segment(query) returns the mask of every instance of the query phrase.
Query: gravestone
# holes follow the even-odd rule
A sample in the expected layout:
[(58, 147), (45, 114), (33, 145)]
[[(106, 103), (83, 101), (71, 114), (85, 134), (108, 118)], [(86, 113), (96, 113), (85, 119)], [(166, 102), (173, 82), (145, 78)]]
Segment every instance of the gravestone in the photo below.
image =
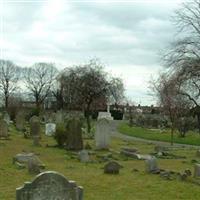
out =
[(63, 112), (62, 111), (58, 111), (57, 110), (56, 115), (55, 119), (56, 118), (55, 122), (57, 123), (55, 124), (63, 123), (63, 117), (64, 119), (63, 114)]
[(199, 178), (200, 176), (200, 164), (195, 164), (194, 169), (194, 176), (195, 178)]
[(108, 163), (104, 166), (104, 173), (109, 174), (119, 174), (119, 171), (122, 167), (120, 164), (114, 161), (112, 161)]
[(77, 186), (75, 182), (67, 180), (64, 176), (56, 172), (51, 171), (47, 171), (38, 175), (32, 182), (25, 182), (24, 186), (16, 189), (16, 200), (83, 200), (83, 189), (81, 186)]
[(145, 159), (146, 167), (146, 172), (151, 173), (157, 172), (159, 169), (157, 163), (157, 161), (155, 157), (152, 157), (150, 158), (146, 160)]
[(45, 135), (50, 136), (51, 136), (55, 133), (56, 129), (56, 124), (54, 123), (47, 123), (45, 126)]
[(33, 116), (30, 120), (30, 134), (32, 137), (35, 136), (40, 136), (40, 121), (39, 117), (35, 116)]
[(33, 153), (18, 153), (20, 154), (16, 154), (13, 158), (13, 164), (17, 164), (18, 163), (27, 165), (30, 160), (34, 160), (36, 162), (40, 169), (44, 169), (45, 167), (45, 166), (37, 156)]
[(6, 121), (2, 118), (0, 118), (0, 138), (8, 138), (8, 125)]
[(5, 111), (4, 117), (3, 117), (7, 124), (8, 126), (10, 123), (10, 117), (8, 113), (6, 112)]
[(78, 118), (72, 118), (70, 119), (69, 119), (66, 126), (66, 130), (65, 130), (67, 134), (65, 135), (67, 136), (66, 141), (66, 149), (69, 150), (82, 150), (83, 148), (82, 130), (82, 123), (80, 119)]
[(108, 120), (104, 118), (100, 119), (97, 122), (95, 134), (95, 138), (96, 148), (99, 149), (107, 149), (109, 148), (110, 140), (110, 135), (109, 130), (110, 132), (109, 120)]
[(32, 158), (28, 160), (27, 166), (28, 168), (28, 172), (31, 174), (39, 174), (40, 172), (40, 166), (36, 159)]
[(199, 157), (200, 157), (200, 150), (199, 148), (196, 152), (196, 156)]
[(79, 159), (80, 161), (85, 163), (90, 161), (89, 155), (87, 150), (83, 150), (79, 152)]
[(23, 112), (18, 112), (16, 116), (16, 126), (17, 130), (21, 130), (20, 131), (24, 130), (25, 126), (25, 116)]
[(41, 139), (39, 135), (33, 135), (32, 137), (33, 141), (33, 145), (36, 146), (41, 146), (40, 143), (40, 139)]

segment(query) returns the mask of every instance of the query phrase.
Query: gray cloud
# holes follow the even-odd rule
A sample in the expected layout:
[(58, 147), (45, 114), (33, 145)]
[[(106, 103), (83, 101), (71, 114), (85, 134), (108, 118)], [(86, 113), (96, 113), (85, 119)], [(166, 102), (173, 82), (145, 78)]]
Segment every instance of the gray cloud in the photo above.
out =
[[(1, 33), (3, 40), (0, 41), (1, 48), (3, 52), (2, 56), (6, 59), (10, 59), (20, 65), (26, 66), (39, 61), (54, 62), (61, 63), (61, 67), (84, 62), (94, 57), (99, 57), (106, 66), (107, 71), (112, 69), (112, 72), (117, 74), (122, 73), (126, 80), (127, 93), (138, 99), (145, 103), (149, 101), (147, 95), (147, 84), (145, 86), (138, 86), (144, 82), (153, 74), (157, 73), (160, 68), (159, 63), (159, 51), (165, 48), (172, 39), (175, 32), (169, 17), (173, 14), (173, 10), (179, 5), (174, 1), (149, 1), (122, 3), (112, 2), (96, 3), (86, 3), (63, 0), (52, 0), (41, 2), (31, 2), (7, 1), (3, 4), (3, 10), (0, 14), (3, 20), (3, 30)], [(137, 78), (139, 73), (140, 79)]]

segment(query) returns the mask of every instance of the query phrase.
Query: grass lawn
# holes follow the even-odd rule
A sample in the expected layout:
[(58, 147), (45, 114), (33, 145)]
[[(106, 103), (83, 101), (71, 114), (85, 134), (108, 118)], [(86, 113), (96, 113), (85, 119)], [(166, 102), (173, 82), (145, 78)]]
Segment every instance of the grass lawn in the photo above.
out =
[[(171, 137), (170, 130), (165, 130), (167, 131), (162, 132), (158, 130), (154, 130), (138, 127), (130, 127), (127, 123), (123, 123), (119, 126), (118, 130), (122, 133), (131, 136), (133, 136), (146, 139), (154, 140), (158, 141), (162, 141), (171, 142)], [(200, 136), (198, 133), (194, 132), (189, 132), (187, 133), (185, 138), (180, 137), (178, 133), (176, 131), (174, 134), (174, 141), (175, 143), (186, 144), (196, 145), (200, 145)]]
[[(145, 173), (145, 162), (132, 159), (126, 159), (118, 153), (122, 146), (135, 147), (142, 153), (148, 153), (153, 152), (154, 146), (153, 144), (147, 144), (136, 142), (129, 142), (118, 139), (112, 139), (110, 151), (115, 159), (123, 166), (119, 175), (112, 175), (104, 174), (102, 168), (105, 163), (100, 163), (100, 162), (84, 164), (75, 159), (70, 158), (71, 152), (67, 151), (63, 149), (46, 147), (46, 144), (55, 144), (54, 139), (43, 135), (42, 138), (41, 147), (33, 147), (31, 139), (25, 139), (22, 134), (18, 132), (11, 126), (10, 135), (10, 140), (0, 140), (0, 200), (15, 200), (15, 188), (22, 186), (24, 182), (32, 180), (34, 176), (29, 174), (26, 169), (19, 169), (14, 165), (12, 163), (13, 156), (24, 151), (37, 153), (42, 162), (46, 165), (46, 170), (52, 170), (57, 171), (65, 175), (69, 179), (76, 181), (77, 184), (84, 187), (84, 199), (88, 200), (166, 200), (181, 199), (190, 200), (198, 200), (199, 196), (200, 186), (186, 182), (181, 182), (177, 180), (167, 181), (160, 178), (159, 175), (153, 175)], [(173, 150), (174, 154), (186, 156), (186, 159), (158, 159), (158, 163), (160, 168), (178, 171), (184, 171), (187, 167), (193, 171), (192, 159), (196, 159), (195, 154), (196, 150), (192, 149), (182, 149), (180, 150)], [(97, 161), (97, 155), (108, 153), (109, 151), (94, 151), (94, 140), (87, 140), (93, 148), (95, 155), (91, 158)], [(132, 172), (133, 169), (138, 169), (140, 172)]]

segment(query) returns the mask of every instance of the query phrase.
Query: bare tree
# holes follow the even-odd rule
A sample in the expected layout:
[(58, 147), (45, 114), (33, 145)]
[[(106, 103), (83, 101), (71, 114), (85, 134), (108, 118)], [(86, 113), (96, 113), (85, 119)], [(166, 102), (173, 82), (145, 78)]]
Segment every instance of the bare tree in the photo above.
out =
[(179, 91), (180, 87), (179, 83), (176, 76), (169, 76), (169, 74), (164, 73), (160, 75), (159, 79), (153, 82), (153, 87), (154, 91), (157, 95), (159, 102), (160, 105), (165, 115), (169, 116), (169, 117), (171, 124), (171, 144), (173, 145), (174, 136), (174, 132), (177, 124), (178, 119), (184, 116), (185, 116), (186, 112), (188, 112), (190, 108), (190, 104), (188, 100), (185, 96), (181, 95)]
[(101, 101), (102, 99), (106, 99), (108, 100), (111, 95), (111, 88), (113, 94), (115, 93), (117, 97), (117, 92), (121, 93), (123, 96), (123, 91), (119, 90), (115, 91), (114, 90), (119, 87), (110, 86), (112, 85), (112, 81), (110, 81), (115, 79), (109, 79), (108, 75), (103, 69), (103, 67), (101, 63), (97, 60), (91, 60), (90, 62), (84, 65), (76, 66), (69, 68), (65, 69), (64, 73), (63, 74), (64, 79), (62, 79), (64, 86), (63, 90), (64, 94), (64, 98), (65, 102), (70, 105), (75, 106), (79, 105), (79, 107), (85, 111), (87, 122), (88, 132), (90, 133), (91, 128), (90, 121), (90, 113), (92, 109), (92, 104), (96, 101)]
[(16, 91), (18, 87), (18, 85), (17, 84), (19, 79), (20, 73), (19, 67), (18, 67), (12, 62), (8, 60), (0, 60), (0, 90), (2, 94), (5, 108), (7, 110), (8, 108), (10, 95), (11, 96), (12, 94), (13, 96)]
[(25, 74), (24, 73), (25, 82), (26, 86), (30, 93), (30, 94), (35, 100), (36, 107), (40, 109), (41, 105), (50, 93), (51, 92), (51, 88), (57, 74), (57, 70), (53, 64), (49, 63), (37, 63), (32, 66), (33, 67), (27, 68), (27, 70)]
[(111, 77), (110, 84), (110, 89), (109, 87), (110, 95), (110, 102), (114, 103), (116, 107), (117, 109), (118, 107), (118, 105), (122, 103), (125, 99), (124, 92), (125, 90), (123, 82), (121, 78), (117, 77)]
[(179, 88), (178, 92), (185, 97), (190, 101), (193, 107), (193, 112), (197, 117), (198, 121), (199, 133), (200, 131), (200, 72), (200, 0), (193, 0), (182, 4), (181, 8), (176, 11), (173, 20), (175, 24), (178, 29), (178, 37), (176, 41), (172, 44), (170, 49), (164, 56), (164, 64), (169, 68), (170, 66), (171, 76), (176, 76), (179, 84)]

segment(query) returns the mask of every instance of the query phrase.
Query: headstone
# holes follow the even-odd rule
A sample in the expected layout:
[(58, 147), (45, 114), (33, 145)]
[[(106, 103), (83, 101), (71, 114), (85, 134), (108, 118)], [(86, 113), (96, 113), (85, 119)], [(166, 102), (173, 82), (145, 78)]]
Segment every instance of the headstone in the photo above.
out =
[(8, 138), (8, 125), (6, 121), (4, 119), (0, 118), (0, 138)]
[(6, 122), (8, 126), (10, 123), (10, 117), (8, 113), (6, 112), (4, 115), (4, 119)]
[(51, 171), (47, 171), (36, 176), (36, 178), (31, 182), (25, 182), (24, 186), (16, 189), (16, 200), (83, 200), (83, 189), (81, 186), (77, 186), (75, 182), (67, 180), (64, 176), (56, 172)]
[(33, 135), (32, 137), (33, 141), (33, 145), (36, 146), (41, 146), (40, 143), (40, 136), (38, 135)]
[(40, 166), (36, 159), (32, 158), (28, 160), (28, 172), (31, 174), (39, 174), (40, 172)]
[(196, 178), (200, 177), (200, 164), (195, 164), (194, 169), (194, 177)]
[(56, 129), (56, 124), (54, 123), (47, 123), (45, 126), (45, 135), (50, 136), (51, 136), (55, 133)]
[(56, 117), (55, 123), (56, 121), (56, 124), (62, 123), (63, 121), (64, 116), (63, 118), (63, 112), (62, 111), (58, 111), (57, 110), (56, 115), (55, 119)]
[(85, 163), (90, 161), (89, 155), (87, 150), (83, 150), (79, 152), (79, 159), (80, 161)]
[(39, 117), (35, 116), (33, 116), (30, 120), (30, 134), (32, 137), (35, 136), (40, 136), (40, 121)]
[(95, 138), (96, 148), (99, 149), (107, 149), (109, 148), (110, 140), (110, 131), (109, 120), (108, 120), (104, 118), (100, 119), (97, 122), (95, 134)]
[(13, 158), (13, 164), (18, 163), (24, 164), (28, 164), (29, 160), (34, 160), (41, 169), (44, 169), (45, 167), (45, 166), (37, 156), (33, 153), (19, 153), (21, 154), (16, 154)]
[(25, 117), (23, 112), (18, 112), (16, 116), (16, 126), (17, 130), (20, 130), (21, 131), (25, 129)]
[(196, 151), (196, 156), (199, 157), (200, 157), (200, 149)]
[(155, 157), (152, 157), (152, 158), (145, 160), (146, 166), (146, 172), (151, 173), (158, 171), (159, 169), (157, 165), (157, 161)]
[(119, 171), (122, 167), (120, 164), (114, 161), (112, 161), (108, 163), (104, 166), (104, 173), (111, 174), (119, 174)]
[(66, 127), (67, 136), (66, 141), (66, 149), (69, 150), (82, 150), (83, 148), (82, 130), (81, 127), (82, 129), (82, 123), (80, 119), (78, 118), (72, 118), (68, 120)]

